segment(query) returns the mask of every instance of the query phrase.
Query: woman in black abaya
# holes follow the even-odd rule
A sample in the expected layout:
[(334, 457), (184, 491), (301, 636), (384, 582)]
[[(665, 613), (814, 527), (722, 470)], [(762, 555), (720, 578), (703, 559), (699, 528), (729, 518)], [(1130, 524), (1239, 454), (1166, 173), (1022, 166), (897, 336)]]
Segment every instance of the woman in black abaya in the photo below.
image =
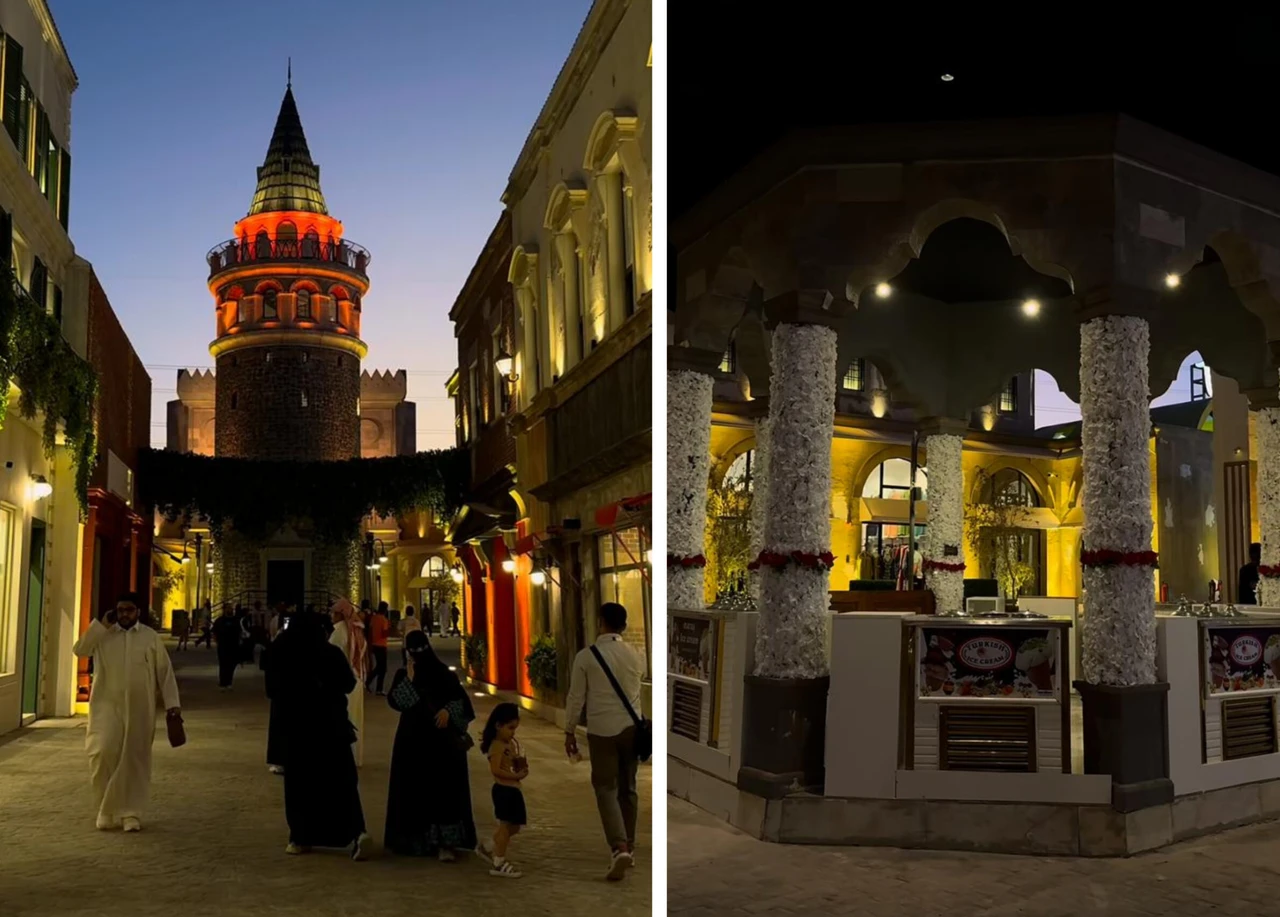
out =
[(267, 690), (283, 733), (285, 808), (291, 836), (285, 852), (292, 854), (308, 853), (312, 847), (351, 847), (353, 860), (365, 860), (370, 845), (359, 796), (357, 772), (351, 745), (355, 733), (346, 713), (347, 695), (357, 683), (343, 651), (328, 643), (319, 615), (294, 615), (287, 630), (281, 633), (273, 645), (266, 675)]
[(404, 638), (409, 666), (397, 672), (388, 695), (389, 704), (401, 714), (394, 742), (384, 843), (386, 849), (400, 855), (436, 856), (443, 862), (453, 862), (457, 850), (474, 851), (477, 841), (471, 806), (467, 754), (471, 741), (467, 731), (476, 713), (457, 676), (438, 659), (422, 631), (412, 631)]

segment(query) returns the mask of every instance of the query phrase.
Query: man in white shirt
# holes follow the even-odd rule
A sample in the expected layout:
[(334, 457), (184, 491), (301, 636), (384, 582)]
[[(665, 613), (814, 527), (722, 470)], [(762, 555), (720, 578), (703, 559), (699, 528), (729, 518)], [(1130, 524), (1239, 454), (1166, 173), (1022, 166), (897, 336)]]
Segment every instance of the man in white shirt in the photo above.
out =
[(176, 680), (167, 651), (158, 632), (140, 623), (137, 594), (126, 594), (109, 610), (92, 623), (72, 649), (78, 657), (93, 657), (94, 675), (85, 745), (90, 757), (94, 795), (98, 810), (96, 826), (103, 830), (121, 826), (127, 832), (139, 830), (149, 791), (152, 747), (156, 726), (156, 697), (161, 695), (168, 715), (177, 715), (181, 709)]
[[(636, 781), (638, 759), (635, 746), (636, 725), (590, 647), (579, 652), (574, 660), (566, 709), (566, 752), (571, 758), (578, 755), (576, 729), (585, 708), (592, 781), (602, 822), (613, 855), (607, 878), (614, 881), (622, 879), (627, 869), (634, 864), (634, 845), (638, 808)], [(617, 603), (606, 603), (600, 609), (597, 640), (594, 647), (612, 672), (636, 713), (640, 715), (644, 666), (641, 657), (621, 639), (627, 623), (627, 611)]]

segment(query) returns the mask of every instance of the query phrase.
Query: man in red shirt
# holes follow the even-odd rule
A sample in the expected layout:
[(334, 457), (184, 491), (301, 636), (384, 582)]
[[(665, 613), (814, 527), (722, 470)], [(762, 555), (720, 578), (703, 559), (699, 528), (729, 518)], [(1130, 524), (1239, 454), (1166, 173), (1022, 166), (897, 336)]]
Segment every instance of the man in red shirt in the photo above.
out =
[(368, 676), (367, 687), (372, 687), (376, 682), (376, 695), (384, 696), (384, 681), (387, 669), (387, 643), (391, 625), (387, 614), (389, 606), (386, 602), (381, 602), (370, 618), (369, 625), (369, 642), (375, 666)]

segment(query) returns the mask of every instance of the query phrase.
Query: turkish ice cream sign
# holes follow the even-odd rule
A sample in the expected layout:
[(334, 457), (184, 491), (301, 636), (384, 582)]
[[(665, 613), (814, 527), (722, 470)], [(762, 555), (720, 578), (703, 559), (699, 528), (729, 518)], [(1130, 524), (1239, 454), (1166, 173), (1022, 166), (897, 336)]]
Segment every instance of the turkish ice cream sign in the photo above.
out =
[(1204, 644), (1207, 686), (1211, 694), (1228, 693), (1251, 690), (1280, 688), (1280, 627), (1239, 627), (1211, 626), (1204, 629)]
[(1058, 693), (1058, 629), (1000, 628), (978, 628), (947, 629), (921, 628), (919, 694), (923, 697), (989, 697), (1056, 698)]

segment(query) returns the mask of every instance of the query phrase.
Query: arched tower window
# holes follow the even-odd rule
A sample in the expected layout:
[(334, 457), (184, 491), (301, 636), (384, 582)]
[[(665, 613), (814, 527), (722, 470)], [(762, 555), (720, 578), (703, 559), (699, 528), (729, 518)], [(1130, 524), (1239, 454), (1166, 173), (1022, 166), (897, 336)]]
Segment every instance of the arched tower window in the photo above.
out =
[(320, 257), (320, 242), (318, 233), (313, 229), (309, 229), (304, 237), (302, 244), (302, 257), (309, 259), (316, 259)]
[(269, 289), (263, 292), (263, 309), (264, 319), (271, 320), (278, 318), (277, 305), (277, 291), (274, 289)]
[(258, 259), (267, 259), (271, 257), (271, 244), (269, 235), (264, 229), (257, 233), (255, 241), (255, 257)]
[(311, 304), (311, 291), (306, 289), (301, 289), (296, 292), (297, 312), (298, 319), (308, 320), (312, 317)]

